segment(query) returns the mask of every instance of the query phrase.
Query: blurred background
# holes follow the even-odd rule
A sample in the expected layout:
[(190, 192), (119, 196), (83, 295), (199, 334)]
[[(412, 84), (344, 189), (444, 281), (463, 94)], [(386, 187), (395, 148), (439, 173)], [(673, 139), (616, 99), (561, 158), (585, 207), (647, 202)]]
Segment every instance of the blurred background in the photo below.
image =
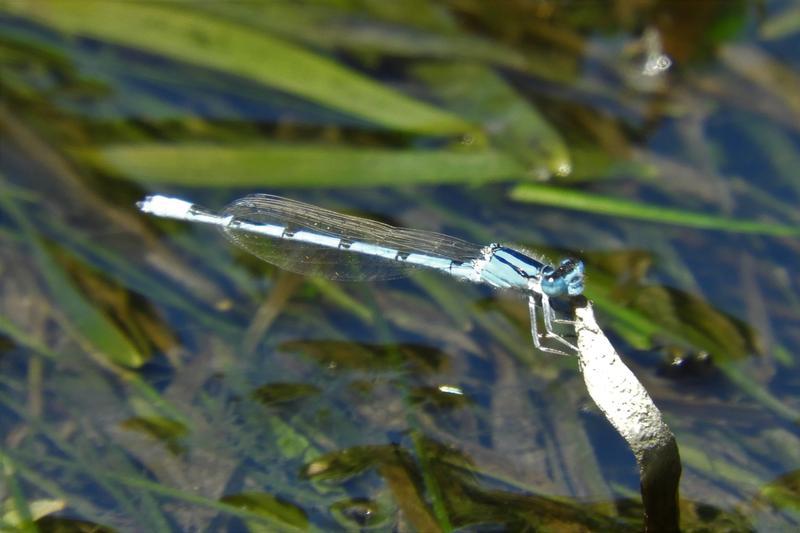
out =
[(0, 407), (2, 527), (62, 531), (411, 531), (632, 530), (643, 526), (635, 459), (588, 397), (575, 359), (533, 352), (525, 299), (424, 272), (409, 279), (376, 283), (341, 283), (287, 274), (234, 248), (213, 228), (147, 218), (134, 203), (148, 193), (175, 195), (217, 209), (245, 194), (263, 191), (398, 225), (443, 232), (477, 243), (510, 242), (550, 257), (577, 256), (587, 263), (587, 295), (618, 350), (660, 407), (677, 438), (682, 459), (681, 518), (685, 531), (792, 531), (800, 521), (800, 327), (800, 175), (800, 5), (788, 0), (574, 0), (411, 0), (189, 1), (0, 0)]

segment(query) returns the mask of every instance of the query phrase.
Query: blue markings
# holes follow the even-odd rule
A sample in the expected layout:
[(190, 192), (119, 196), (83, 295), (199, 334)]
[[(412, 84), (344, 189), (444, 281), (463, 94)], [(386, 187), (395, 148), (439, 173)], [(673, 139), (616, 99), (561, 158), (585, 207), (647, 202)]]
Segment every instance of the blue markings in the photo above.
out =
[(530, 280), (538, 280), (541, 292), (550, 297), (573, 296), (579, 295), (583, 292), (584, 284), (584, 266), (581, 261), (572, 259), (565, 259), (555, 268), (514, 249), (494, 244), (488, 247), (488, 262), (480, 273), (480, 279), (491, 285), (501, 288), (531, 289)]
[(530, 269), (528, 262), (520, 259), (525, 257), (515, 251), (512, 255), (510, 249), (498, 247), (494, 249), (491, 253), (489, 261), (480, 273), (481, 279), (492, 285), (501, 288), (513, 288), (526, 289), (528, 285), (528, 279), (539, 274), (539, 268)]
[(557, 269), (547, 266), (542, 270), (541, 289), (543, 293), (551, 297), (564, 296), (578, 296), (583, 292), (584, 286), (584, 265), (582, 261), (571, 259), (563, 259)]
[[(179, 199), (161, 196), (150, 196), (137, 204), (141, 211), (159, 216), (219, 226), (232, 242), (267, 262), (297, 273), (320, 275), (333, 279), (350, 280), (367, 280), (390, 279), (404, 275), (420, 267), (438, 270), (464, 280), (486, 283), (494, 287), (516, 289), (528, 293), (534, 346), (546, 352), (564, 354), (563, 350), (540, 345), (540, 337), (553, 339), (572, 351), (578, 349), (552, 330), (556, 319), (548, 298), (580, 295), (584, 288), (584, 263), (574, 259), (564, 259), (555, 267), (512, 248), (495, 244), (484, 247), (442, 234), (402, 228), (335, 212), (280, 197), (268, 195), (251, 195), (235, 201), (219, 214)], [(540, 335), (537, 329), (536, 306), (542, 307), (545, 331)]]

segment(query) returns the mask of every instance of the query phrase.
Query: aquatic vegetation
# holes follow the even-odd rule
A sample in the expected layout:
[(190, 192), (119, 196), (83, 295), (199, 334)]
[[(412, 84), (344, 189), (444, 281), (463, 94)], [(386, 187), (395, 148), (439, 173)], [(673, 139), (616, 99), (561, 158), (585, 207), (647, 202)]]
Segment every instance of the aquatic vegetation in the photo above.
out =
[(550, 529), (641, 530), (642, 511), (635, 460), (590, 402), (574, 358), (545, 356), (531, 349), (528, 310), (516, 296), (424, 272), (407, 280), (354, 285), (286, 274), (235, 249), (207, 228), (143, 217), (133, 204), (147, 194), (176, 194), (215, 207), (252, 192), (272, 193), (387, 223), (580, 258), (586, 263), (586, 293), (619, 353), (647, 388), (675, 434), (682, 457), (681, 518), (685, 530), (789, 530), (797, 527), (798, 401), (800, 211), (797, 10), (791, 2), (601, 3), (430, 1), (139, 2), (0, 0), (0, 464), (0, 529), (308, 531), (417, 529), (421, 531)]

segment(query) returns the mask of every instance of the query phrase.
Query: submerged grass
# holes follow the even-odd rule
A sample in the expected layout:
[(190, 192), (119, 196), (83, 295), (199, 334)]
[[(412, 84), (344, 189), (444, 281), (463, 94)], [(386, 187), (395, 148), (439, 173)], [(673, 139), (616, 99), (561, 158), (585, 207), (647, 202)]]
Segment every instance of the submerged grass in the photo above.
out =
[(110, 171), (121, 177), (149, 185), (196, 187), (288, 187), (309, 188), (314, 187), (339, 188), (460, 183), (475, 184), (512, 180), (524, 174), (523, 167), (512, 158), (495, 150), (468, 151), (444, 150), (394, 150), (307, 145), (282, 145), (268, 144), (224, 146), (209, 144), (137, 144), (125, 146), (110, 146), (102, 148), (95, 158), (100, 165), (110, 165)]
[(125, 3), (88, 0), (77, 2), (39, 2), (35, 4), (5, 3), (10, 10), (44, 22), (66, 32), (98, 38), (152, 52), (159, 56), (192, 63), (242, 76), (350, 113), (384, 126), (410, 132), (448, 135), (468, 133), (474, 128), (460, 118), (408, 97), (320, 55), (306, 50), (280, 38), (254, 31), (243, 25), (235, 25), (195, 11), (190, 4), (172, 3), (129, 2)]
[(800, 226), (791, 226), (729, 218), (641, 203), (618, 198), (585, 193), (573, 190), (537, 184), (525, 184), (518, 186), (511, 191), (511, 197), (519, 201), (545, 205), (616, 217), (687, 227), (743, 233), (752, 233), (777, 236), (800, 236)]
[[(660, 3), (658, 18), (649, 11), (588, 3), (542, 8), (526, 2), (319, 2), (217, 3), (0, 0), (0, 136), (0, 308), (0, 433), (5, 481), (2, 524), (36, 528), (45, 520), (81, 520), (98, 529), (270, 531), (524, 529), (641, 530), (635, 463), (588, 404), (575, 361), (533, 353), (525, 302), (427, 272), (409, 282), (356, 285), (278, 276), (273, 268), (238, 254), (204, 227), (141, 218), (133, 203), (149, 192), (176, 194), (216, 207), (245, 192), (272, 192), (485, 243), (500, 239), (586, 260), (588, 291), (608, 331), (685, 443), (685, 492), (703, 495), (701, 506), (683, 499), (685, 529), (796, 529), (797, 494), (785, 469), (796, 460), (798, 305), (797, 184), (791, 147), (800, 145), (796, 97), (784, 82), (794, 80), (776, 49), (798, 33), (765, 6), (770, 52), (746, 35), (708, 29), (757, 26), (737, 3)], [(664, 51), (681, 70), (681, 76), (641, 74), (649, 56)], [(654, 28), (659, 39), (632, 34), (632, 26)], [(720, 216), (680, 207), (704, 205)], [(660, 26), (667, 19), (682, 20), (680, 28)], [(670, 208), (641, 200), (660, 197)], [(780, 506), (763, 504), (770, 493)]]
[[(22, 211), (11, 198), (0, 197), (0, 209), (18, 225), (36, 265), (53, 299), (61, 309), (65, 323), (79, 341), (92, 353), (101, 358), (107, 358), (111, 362), (132, 368), (140, 367), (147, 359), (112, 322), (83, 295), (61, 266), (57, 263), (40, 240), (35, 230)], [(0, 184), (5, 184), (5, 177), (0, 173)]]

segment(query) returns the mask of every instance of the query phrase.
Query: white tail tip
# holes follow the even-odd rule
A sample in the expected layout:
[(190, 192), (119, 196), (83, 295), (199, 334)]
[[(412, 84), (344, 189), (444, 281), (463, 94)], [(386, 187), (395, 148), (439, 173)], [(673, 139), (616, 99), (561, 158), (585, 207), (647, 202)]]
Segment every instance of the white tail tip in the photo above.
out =
[(136, 203), (137, 207), (143, 212), (162, 217), (184, 219), (187, 215), (192, 207), (192, 203), (177, 198), (173, 198), (159, 195), (148, 196), (143, 200)]

